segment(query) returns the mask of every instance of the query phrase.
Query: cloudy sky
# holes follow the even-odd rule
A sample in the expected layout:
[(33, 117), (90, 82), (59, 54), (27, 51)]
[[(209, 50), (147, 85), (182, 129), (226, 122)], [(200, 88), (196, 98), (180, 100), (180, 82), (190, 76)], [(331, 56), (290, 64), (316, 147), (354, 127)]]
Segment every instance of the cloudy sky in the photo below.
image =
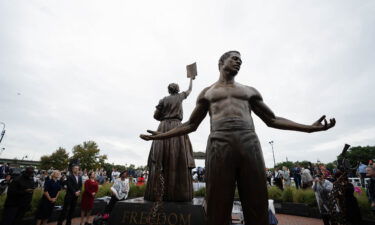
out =
[[(145, 165), (151, 143), (143, 141), (137, 136), (147, 129), (156, 129), (158, 122), (152, 119), (154, 108), (160, 98), (167, 95), (167, 85), (171, 82), (177, 82), (183, 90), (188, 88), (185, 65), (197, 61), (199, 74), (193, 85), (193, 92), (184, 103), (185, 121), (191, 113), (200, 90), (218, 80), (217, 60), (223, 52), (235, 49), (241, 52), (243, 65), (236, 81), (255, 87), (261, 92), (266, 103), (279, 115), (302, 123), (311, 124), (323, 114), (337, 119), (337, 126), (329, 131), (310, 134), (276, 130), (267, 127), (255, 116), (255, 123), (267, 166), (273, 166), (272, 151), (268, 141), (274, 140), (276, 161), (293, 160), (305, 160), (329, 162), (335, 159), (345, 143), (353, 145), (375, 145), (374, 73), (375, 69), (375, 0), (347, 1), (342, 0), (332, 1), (241, 1), (237, 0), (189, 1), (57, 1), (15, 0), (0, 2), (0, 120), (6, 124), (6, 134), (0, 147), (5, 149), (0, 158), (21, 158), (27, 155), (29, 159), (38, 160), (41, 155), (49, 154), (61, 146), (70, 151), (74, 145), (90, 140), (96, 141), (104, 154), (108, 155), (110, 163)], [(190, 136), (195, 151), (204, 151), (209, 130), (208, 116), (195, 133)]]

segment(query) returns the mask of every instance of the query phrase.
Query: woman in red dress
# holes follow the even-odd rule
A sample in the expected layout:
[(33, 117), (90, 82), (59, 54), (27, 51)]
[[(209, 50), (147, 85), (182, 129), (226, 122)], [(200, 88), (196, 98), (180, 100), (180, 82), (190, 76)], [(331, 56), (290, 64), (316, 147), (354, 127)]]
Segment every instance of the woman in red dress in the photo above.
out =
[(80, 224), (83, 225), (90, 225), (93, 223), (89, 223), (89, 219), (93, 205), (95, 196), (98, 190), (98, 184), (94, 177), (96, 177), (95, 172), (90, 172), (89, 175), (89, 179), (85, 181), (84, 186), (84, 190), (82, 198), (81, 207), (81, 220)]

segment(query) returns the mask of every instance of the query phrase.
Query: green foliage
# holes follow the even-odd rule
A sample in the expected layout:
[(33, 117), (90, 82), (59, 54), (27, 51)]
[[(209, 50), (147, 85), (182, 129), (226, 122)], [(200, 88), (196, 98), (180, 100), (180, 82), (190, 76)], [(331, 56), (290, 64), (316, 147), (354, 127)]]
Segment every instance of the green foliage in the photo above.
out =
[(275, 165), (277, 166), (274, 167), (279, 168), (280, 168), (280, 169), (284, 166), (290, 169), (293, 169), (291, 168), (295, 167), (295, 163), (294, 163), (291, 161), (284, 161), (286, 162), (282, 162)]
[(105, 160), (107, 160), (107, 156), (105, 155), (100, 155), (100, 150), (97, 144), (93, 141), (87, 141), (80, 145), (77, 145), (73, 147), (73, 154), (72, 159), (78, 160), (80, 161), (80, 165), (82, 169), (93, 170), (101, 167), (105, 165)]
[(293, 198), (293, 202), (298, 203), (304, 203), (309, 205), (310, 206), (317, 206), (317, 204), (314, 191), (311, 189), (297, 189), (299, 190), (294, 190)]
[(47, 170), (51, 168), (62, 170), (68, 167), (68, 163), (69, 155), (64, 148), (60, 147), (57, 150), (50, 155), (46, 155), (42, 156), (40, 160), (41, 164), (40, 163), (40, 168), (44, 170)]
[(206, 189), (207, 188), (203, 187), (194, 192), (194, 197), (204, 197), (206, 193)]
[(303, 160), (305, 161), (303, 161), (299, 162), (301, 161), (297, 161), (296, 160), (295, 165), (300, 165), (300, 166), (305, 168), (310, 167), (308, 166), (312, 163), (309, 161)]
[(96, 195), (97, 199), (98, 198), (106, 196), (111, 196), (111, 191), (110, 189), (112, 185), (112, 183), (107, 183), (102, 185), (101, 185)]
[(360, 188), (362, 189), (362, 193), (360, 194), (356, 192), (354, 194), (357, 199), (358, 203), (359, 206), (361, 210), (362, 216), (364, 219), (375, 220), (375, 217), (371, 210), (371, 206), (369, 202), (368, 198), (366, 194), (366, 190), (364, 188)]
[(287, 189), (286, 187), (282, 193), (281, 198), (283, 202), (293, 202), (294, 188), (288, 187)]
[[(348, 150), (346, 155), (348, 160), (353, 166), (358, 164), (358, 162), (362, 162), (367, 165), (368, 161), (374, 159), (375, 157), (375, 146), (366, 146), (364, 147), (358, 146), (354, 147), (352, 147)], [(338, 156), (338, 160), (340, 160), (343, 158), (340, 156)]]
[(327, 169), (331, 171), (335, 168), (336, 168), (337, 163), (333, 162), (329, 162), (331, 163), (327, 163), (325, 166)]
[(132, 184), (131, 183), (129, 192), (128, 197), (143, 197), (146, 189), (146, 185), (142, 185), (138, 186), (134, 184)]
[(282, 191), (278, 188), (275, 186), (271, 186), (273, 187), (269, 187), (268, 190), (268, 198), (271, 199), (278, 201), (282, 200), (281, 195), (282, 197)]

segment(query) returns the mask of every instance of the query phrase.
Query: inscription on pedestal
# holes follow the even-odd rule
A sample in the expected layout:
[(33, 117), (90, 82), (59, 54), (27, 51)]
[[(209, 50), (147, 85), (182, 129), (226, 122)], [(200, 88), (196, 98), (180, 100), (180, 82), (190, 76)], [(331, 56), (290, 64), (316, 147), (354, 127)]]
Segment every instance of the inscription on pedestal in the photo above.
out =
[(153, 205), (153, 202), (145, 201), (141, 198), (135, 199), (122, 201), (117, 203), (113, 211), (110, 216), (110, 225), (145, 225), (149, 224), (158, 225), (204, 225), (205, 216), (202, 204), (203, 199), (194, 199), (194, 201), (188, 203), (170, 202), (163, 202), (162, 206), (160, 211), (155, 214), (155, 216), (150, 216), (150, 211)]
[(175, 213), (168, 213), (170, 214), (162, 213), (158, 213), (156, 217), (150, 217), (149, 213), (133, 211), (125, 211), (122, 218), (121, 223), (126, 224), (156, 224), (160, 225), (164, 224), (173, 225), (192, 225), (191, 220), (191, 214)]

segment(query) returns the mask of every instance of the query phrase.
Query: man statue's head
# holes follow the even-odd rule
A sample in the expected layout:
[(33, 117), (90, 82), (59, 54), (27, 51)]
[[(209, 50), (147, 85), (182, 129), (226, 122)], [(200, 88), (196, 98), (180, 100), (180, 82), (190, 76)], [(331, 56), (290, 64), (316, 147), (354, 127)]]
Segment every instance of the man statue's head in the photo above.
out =
[(219, 70), (221, 71), (223, 70), (234, 74), (235, 75), (237, 74), (240, 69), (240, 67), (242, 63), (240, 52), (232, 50), (225, 53), (220, 57), (218, 64)]
[(168, 85), (168, 91), (171, 95), (179, 93), (179, 85), (175, 83), (172, 83)]

